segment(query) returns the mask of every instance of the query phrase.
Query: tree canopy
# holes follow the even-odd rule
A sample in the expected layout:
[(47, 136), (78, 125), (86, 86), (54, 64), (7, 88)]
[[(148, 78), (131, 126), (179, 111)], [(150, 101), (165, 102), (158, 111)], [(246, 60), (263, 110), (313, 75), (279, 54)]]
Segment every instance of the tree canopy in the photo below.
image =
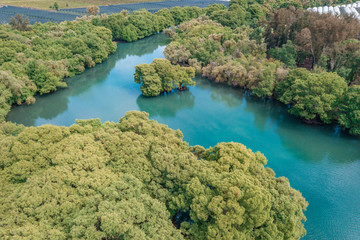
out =
[(337, 113), (338, 115), (338, 121), (343, 128), (345, 129), (349, 129), (349, 133), (356, 135), (360, 135), (360, 86), (352, 86), (350, 87), (349, 87), (347, 92), (339, 99), (339, 109)]
[(276, 10), (268, 14), (268, 20), (264, 22), (266, 27), (264, 34), (268, 49), (280, 48), (284, 45), (288, 45), (290, 40), (295, 45), (295, 49), (297, 53), (297, 61), (300, 65), (306, 58), (310, 58), (312, 62), (312, 66), (318, 64), (329, 71), (336, 71), (342, 76), (346, 78), (349, 82), (354, 80), (354, 75), (359, 71), (354, 71), (354, 67), (348, 61), (356, 63), (356, 56), (360, 50), (359, 40), (353, 40), (359, 37), (360, 29), (360, 24), (358, 20), (350, 16), (336, 16), (329, 14), (321, 14), (290, 7)]
[(217, 82), (223, 82), (233, 86), (244, 88), (259, 97), (268, 97), (272, 96), (276, 80), (282, 77), (284, 71), (282, 62), (272, 60), (266, 58), (266, 48), (264, 43), (258, 43), (257, 40), (253, 40), (250, 36), (253, 31), (249, 27), (245, 26), (241, 28), (231, 29), (205, 17), (201, 17), (182, 24), (179, 27), (172, 30), (166, 31), (171, 37), (172, 41), (167, 47), (164, 52), (165, 56), (174, 64), (183, 64), (192, 66), (196, 68), (197, 72)]
[(93, 67), (96, 63), (100, 63), (116, 50), (116, 44), (111, 41), (112, 37), (111, 32), (107, 29), (103, 27), (95, 27), (90, 22), (82, 21), (74, 21), (74, 22), (35, 24), (25, 31), (17, 31), (6, 25), (0, 25), (0, 46), (2, 50), (0, 54), (0, 88), (3, 89), (0, 99), (0, 120), (4, 119), (12, 104), (30, 103), (34, 102), (34, 94), (45, 94), (55, 91), (60, 87), (67, 86), (63, 79), (83, 72), (86, 67)]
[(141, 84), (140, 89), (144, 96), (157, 96), (161, 93), (166, 92), (170, 92), (175, 89), (182, 90), (186, 90), (188, 86), (195, 85), (195, 82), (191, 79), (195, 77), (195, 68), (191, 67), (184, 67), (177, 65), (172, 65), (170, 61), (166, 59), (156, 59), (150, 64), (142, 64), (135, 66), (134, 82)]
[(135, 11), (131, 14), (126, 11), (125, 10), (118, 14), (113, 14), (109, 16), (102, 16), (91, 19), (92, 23), (96, 26), (103, 26), (111, 30), (113, 36), (113, 40), (123, 40), (128, 42), (132, 42), (155, 34), (166, 28), (178, 25), (183, 22), (200, 16), (205, 10), (198, 7), (174, 7), (170, 9), (162, 9), (153, 14), (144, 9), (142, 10)]
[(261, 153), (254, 153), (243, 145), (238, 143), (221, 143), (207, 150), (199, 146), (190, 146), (182, 140), (182, 134), (156, 122), (148, 120), (148, 114), (143, 112), (129, 112), (117, 123), (107, 122), (103, 124), (98, 119), (88, 120), (78, 120), (76, 125), (68, 127), (60, 127), (47, 125), (39, 127), (26, 127), (5, 122), (0, 125), (0, 179), (2, 183), (0, 187), (0, 238), (35, 239), (51, 238), (56, 239), (247, 239), (263, 238), (280, 239), (298, 239), (306, 234), (303, 224), (305, 218), (303, 212), (308, 204), (298, 191), (291, 188), (287, 179), (283, 177), (276, 178), (272, 170), (264, 167), (267, 161)]
[(331, 73), (323, 72), (318, 74), (316, 73), (311, 73), (305, 69), (298, 68), (290, 71), (286, 79), (278, 83), (276, 89), (276, 93), (278, 94), (279, 100), (286, 104), (290, 104), (291, 106), (289, 112), (297, 116), (299, 116), (308, 120), (314, 120), (318, 118), (325, 123), (331, 123), (335, 116), (336, 103), (344, 94), (347, 90), (347, 85), (344, 79), (339, 76), (335, 73)]

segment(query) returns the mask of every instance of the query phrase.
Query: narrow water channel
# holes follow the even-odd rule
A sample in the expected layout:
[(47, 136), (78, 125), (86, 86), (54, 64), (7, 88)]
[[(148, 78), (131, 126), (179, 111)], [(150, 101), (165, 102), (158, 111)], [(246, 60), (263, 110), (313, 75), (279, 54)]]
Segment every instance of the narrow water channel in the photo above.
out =
[(35, 105), (15, 107), (9, 114), (7, 120), (30, 126), (49, 124), (70, 126), (78, 119), (99, 118), (103, 121), (118, 121), (128, 110), (140, 110), (150, 113), (150, 117), (174, 129), (180, 129), (184, 135), (184, 140), (194, 145), (212, 146), (219, 142), (237, 141), (244, 144), (254, 151), (261, 151), (268, 159), (268, 166), (272, 168), (278, 176), (286, 176), (293, 187), (301, 191), (310, 205), (305, 215), (309, 218), (305, 224), (308, 233), (305, 239), (360, 239), (360, 138), (351, 137), (332, 126), (308, 126), (287, 113), (286, 107), (276, 102), (262, 100), (248, 96), (240, 91), (229, 87), (213, 83), (201, 78), (195, 78), (197, 86), (185, 92), (180, 92), (154, 98), (142, 98), (138, 85), (133, 82), (134, 66), (141, 63), (150, 63), (155, 58), (161, 58), (168, 40), (164, 35), (161, 34), (133, 43), (119, 43), (117, 52), (105, 62), (80, 75), (67, 80), (69, 87), (48, 95), (38, 97)]

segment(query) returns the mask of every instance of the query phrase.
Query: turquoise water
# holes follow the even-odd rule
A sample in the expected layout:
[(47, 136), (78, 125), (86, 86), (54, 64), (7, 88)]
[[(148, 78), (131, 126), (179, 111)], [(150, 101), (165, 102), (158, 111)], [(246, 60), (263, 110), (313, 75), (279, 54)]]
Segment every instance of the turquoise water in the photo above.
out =
[(68, 80), (69, 87), (48, 95), (38, 97), (35, 105), (15, 107), (8, 116), (8, 120), (30, 126), (49, 124), (70, 126), (77, 119), (99, 118), (103, 121), (118, 121), (128, 110), (142, 110), (150, 113), (150, 117), (175, 129), (180, 129), (184, 134), (184, 139), (192, 145), (198, 144), (208, 147), (223, 141), (234, 141), (242, 143), (254, 151), (261, 151), (268, 159), (268, 166), (275, 170), (277, 176), (287, 176), (292, 186), (301, 191), (310, 204), (306, 213), (308, 220), (305, 224), (308, 234), (305, 239), (360, 239), (360, 138), (350, 137), (334, 126), (323, 127), (306, 125), (288, 114), (286, 107), (276, 102), (251, 97), (238, 90), (223, 85), (215, 84), (201, 78), (196, 78), (197, 86), (185, 92), (180, 92), (154, 98), (145, 98), (141, 96), (138, 85), (133, 82), (134, 66), (141, 63), (150, 63), (155, 58), (161, 58), (168, 40), (164, 35), (160, 34), (134, 43), (119, 43), (117, 52), (102, 64)]

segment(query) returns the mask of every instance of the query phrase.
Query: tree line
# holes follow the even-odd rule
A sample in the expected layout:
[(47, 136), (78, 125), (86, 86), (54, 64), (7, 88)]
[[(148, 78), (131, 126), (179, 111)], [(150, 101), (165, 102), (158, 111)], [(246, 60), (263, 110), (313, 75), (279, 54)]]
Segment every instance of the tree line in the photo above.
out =
[(4, 119), (12, 104), (31, 103), (35, 102), (34, 95), (50, 93), (62, 87), (67, 87), (64, 78), (73, 76), (82, 73), (86, 68), (95, 66), (95, 64), (103, 62), (108, 56), (116, 50), (116, 44), (112, 42), (112, 36), (111, 31), (103, 27), (95, 27), (90, 22), (82, 21), (73, 21), (60, 24), (55, 23), (37, 24), (27, 27), (28, 29), (19, 28), (15, 25), (11, 26), (7, 25), (0, 25), (0, 46), (2, 51), (0, 53), (0, 89), (2, 89), (0, 97), (0, 120)]
[(164, 29), (169, 27), (176, 26), (185, 21), (198, 17), (203, 14), (205, 10), (198, 7), (174, 7), (170, 9), (165, 8), (158, 11), (153, 14), (144, 9), (142, 10), (135, 11), (131, 14), (125, 10), (118, 14), (98, 16), (90, 18), (93, 25), (98, 26), (103, 26), (111, 30), (114, 41), (123, 41), (132, 42), (158, 33)]
[(258, 4), (245, 1), (232, 0), (228, 10), (220, 5), (213, 5), (207, 9), (206, 15), (184, 23), (175, 28), (166, 31), (172, 41), (165, 50), (165, 56), (174, 64), (180, 64), (194, 67), (197, 73), (215, 81), (226, 83), (234, 87), (239, 87), (258, 97), (276, 99), (290, 106), (289, 112), (299, 117), (308, 123), (325, 124), (336, 122), (343, 128), (356, 135), (360, 135), (360, 89), (360, 42), (357, 38), (360, 32), (360, 23), (355, 19), (348, 16), (341, 17), (305, 11), (301, 8), (297, 9), (292, 5), (270, 11), (266, 4), (260, 5), (263, 10), (250, 11), (250, 6)]

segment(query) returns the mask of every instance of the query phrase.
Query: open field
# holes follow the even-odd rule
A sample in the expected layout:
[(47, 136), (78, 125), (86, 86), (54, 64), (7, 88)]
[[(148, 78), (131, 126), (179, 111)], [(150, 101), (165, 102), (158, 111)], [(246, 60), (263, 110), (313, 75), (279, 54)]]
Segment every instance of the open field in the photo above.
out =
[(49, 10), (52, 5), (56, 2), (58, 3), (60, 9), (63, 8), (72, 8), (85, 7), (91, 5), (98, 5), (123, 4), (130, 3), (149, 2), (160, 1), (158, 0), (1, 0), (0, 3), (2, 5), (9, 5), (27, 7), (43, 9)]
[[(51, 10), (51, 11), (44, 10), (31, 8), (27, 8), (9, 5), (0, 6), (0, 24), (8, 23), (11, 17), (17, 15), (15, 14), (20, 14), (29, 19), (30, 24), (33, 24), (37, 22), (45, 23), (46, 22), (58, 22), (75, 20), (76, 18), (86, 14), (86, 7), (78, 7), (62, 9), (58, 11)], [(229, 2), (225, 2), (217, 0), (170, 0), (166, 1), (149, 2), (135, 3), (126, 4), (110, 5), (104, 5), (100, 6), (100, 14), (108, 14), (108, 15), (121, 12), (122, 10), (126, 10), (132, 12), (141, 9), (146, 9), (150, 12), (153, 13), (163, 8), (171, 8), (177, 6), (183, 7), (188, 6), (192, 7), (195, 6), (202, 8), (204, 8), (214, 3), (223, 4), (228, 7)]]
[[(130, 4), (111, 5), (105, 6), (100, 6), (100, 14), (111, 14), (118, 13), (124, 10), (131, 12), (141, 9), (145, 9), (152, 13), (153, 13), (163, 8), (169, 9), (176, 6), (183, 7), (187, 6), (194, 7), (194, 6), (202, 8), (208, 7), (209, 5), (217, 3), (218, 4), (223, 4), (228, 7), (229, 2), (227, 2), (216, 0), (166, 0), (168, 1), (146, 2)], [(67, 12), (75, 14), (82, 15), (86, 14), (86, 8), (85, 7), (81, 8), (72, 8), (62, 9), (58, 12)]]

